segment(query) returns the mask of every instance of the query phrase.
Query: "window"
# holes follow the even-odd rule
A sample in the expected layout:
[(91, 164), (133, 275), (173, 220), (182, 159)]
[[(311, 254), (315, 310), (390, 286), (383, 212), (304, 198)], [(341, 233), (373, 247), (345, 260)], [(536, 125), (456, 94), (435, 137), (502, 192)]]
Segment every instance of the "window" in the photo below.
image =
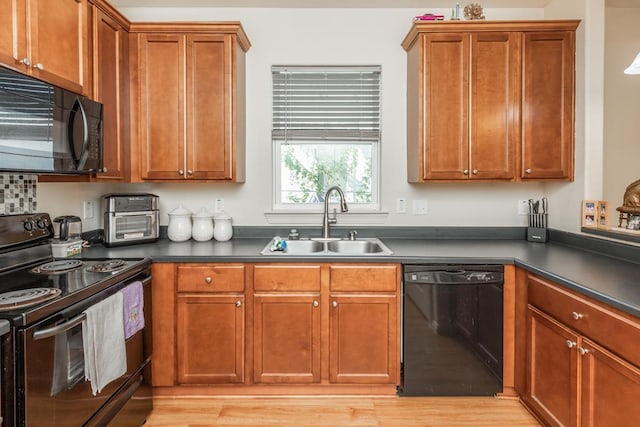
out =
[(323, 203), (326, 190), (335, 184), (344, 191), (350, 210), (379, 210), (378, 198), (380, 127), (380, 66), (344, 67), (327, 66), (322, 67), (274, 66), (272, 70), (273, 86), (273, 114), (272, 137), (274, 145), (275, 196), (274, 207), (278, 210), (315, 210)]

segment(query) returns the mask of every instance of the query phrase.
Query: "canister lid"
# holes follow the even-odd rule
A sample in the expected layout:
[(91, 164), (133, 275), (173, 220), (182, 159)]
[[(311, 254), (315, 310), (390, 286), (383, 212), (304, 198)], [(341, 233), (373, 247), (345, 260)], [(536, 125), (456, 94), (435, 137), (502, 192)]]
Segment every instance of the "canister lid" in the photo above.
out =
[(214, 215), (207, 211), (206, 211), (204, 207), (203, 206), (200, 211), (192, 215), (193, 218), (212, 218), (213, 216)]
[(188, 209), (184, 208), (182, 204), (179, 204), (177, 208), (176, 208), (172, 211), (168, 213), (168, 215), (177, 216), (189, 216), (192, 214)]
[(214, 220), (231, 220), (232, 218), (224, 211), (223, 211), (219, 213), (215, 215), (214, 216)]

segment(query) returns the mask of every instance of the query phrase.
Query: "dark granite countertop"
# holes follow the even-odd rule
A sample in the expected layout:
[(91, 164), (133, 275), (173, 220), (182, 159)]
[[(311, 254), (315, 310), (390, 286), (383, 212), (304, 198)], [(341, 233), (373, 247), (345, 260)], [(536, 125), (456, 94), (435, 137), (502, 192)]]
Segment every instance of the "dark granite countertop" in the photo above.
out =
[(82, 257), (105, 258), (149, 257), (155, 262), (395, 262), (409, 264), (425, 263), (430, 264), (448, 263), (465, 264), (514, 264), (640, 318), (640, 264), (635, 262), (576, 248), (569, 245), (551, 242), (544, 244), (512, 239), (492, 240), (479, 239), (381, 238), (384, 244), (394, 252), (389, 256), (295, 256), (278, 254), (259, 255), (270, 238), (247, 238), (241, 237), (225, 242), (208, 241), (204, 242), (189, 241), (178, 243), (163, 239), (155, 243), (109, 248), (97, 245), (83, 251)]

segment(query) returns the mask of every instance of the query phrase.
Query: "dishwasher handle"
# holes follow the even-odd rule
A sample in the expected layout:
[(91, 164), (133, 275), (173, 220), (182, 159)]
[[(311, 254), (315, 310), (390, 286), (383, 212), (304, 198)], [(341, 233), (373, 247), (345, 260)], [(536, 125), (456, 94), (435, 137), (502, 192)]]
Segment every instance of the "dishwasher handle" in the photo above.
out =
[(469, 271), (461, 269), (449, 269), (445, 270), (415, 271), (405, 273), (404, 278), (407, 283), (442, 285), (497, 284), (502, 284), (504, 280), (504, 276), (503, 272), (495, 271)]

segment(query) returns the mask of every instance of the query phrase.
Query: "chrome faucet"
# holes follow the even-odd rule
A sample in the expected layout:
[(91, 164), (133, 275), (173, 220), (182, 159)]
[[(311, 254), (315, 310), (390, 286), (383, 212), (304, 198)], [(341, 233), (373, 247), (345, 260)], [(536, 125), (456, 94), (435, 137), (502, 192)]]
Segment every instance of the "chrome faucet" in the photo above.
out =
[(345, 197), (342, 189), (337, 186), (331, 186), (327, 191), (325, 195), (324, 202), (323, 226), (322, 231), (322, 237), (326, 239), (329, 238), (329, 224), (333, 224), (337, 223), (337, 219), (335, 213), (335, 208), (333, 217), (329, 217), (328, 209), (329, 199), (330, 193), (334, 190), (338, 192), (340, 199), (340, 206), (341, 212), (348, 212), (348, 209)]

